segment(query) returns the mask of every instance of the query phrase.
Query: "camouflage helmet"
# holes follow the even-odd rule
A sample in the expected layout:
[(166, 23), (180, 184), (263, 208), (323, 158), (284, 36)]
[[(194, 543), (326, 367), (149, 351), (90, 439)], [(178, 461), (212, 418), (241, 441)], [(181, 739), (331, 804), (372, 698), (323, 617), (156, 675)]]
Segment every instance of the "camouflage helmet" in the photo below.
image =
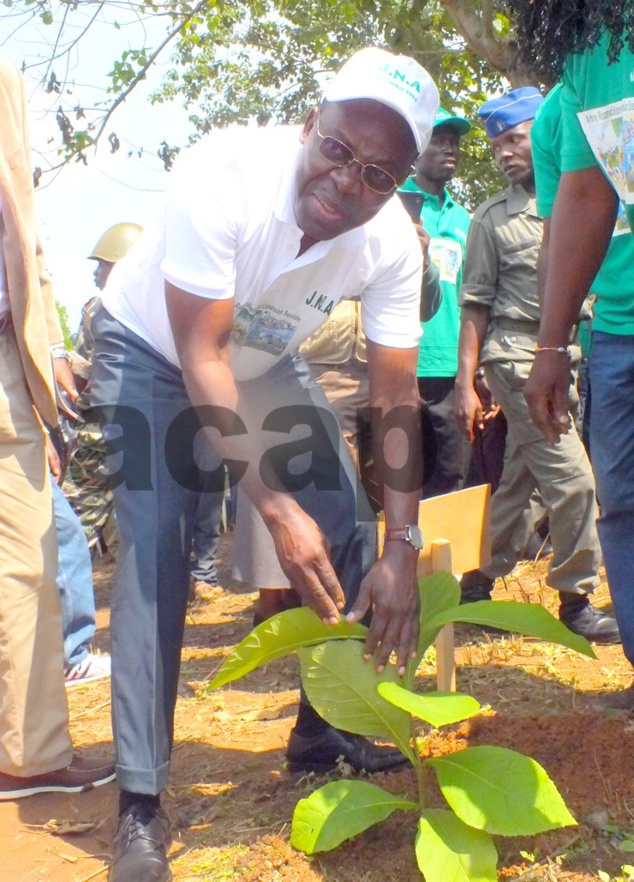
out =
[(88, 258), (107, 261), (111, 263), (115, 263), (122, 258), (137, 240), (142, 231), (142, 227), (134, 223), (125, 222), (116, 224), (105, 231), (99, 239)]

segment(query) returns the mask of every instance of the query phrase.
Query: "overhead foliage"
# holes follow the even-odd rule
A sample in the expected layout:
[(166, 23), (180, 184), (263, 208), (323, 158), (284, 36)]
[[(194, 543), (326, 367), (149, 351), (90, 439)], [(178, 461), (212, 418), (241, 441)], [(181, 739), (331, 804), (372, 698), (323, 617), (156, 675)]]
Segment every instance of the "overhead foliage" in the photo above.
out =
[[(530, 74), (515, 65), (511, 25), (502, 0), (308, 0), (222, 0), (146, 2), (135, 0), (85, 0), (80, 4), (54, 0), (2, 0), (11, 10), (4, 19), (14, 24), (14, 33), (28, 17), (39, 17), (55, 34), (42, 85), (59, 94), (60, 162), (86, 158), (87, 151), (104, 135), (113, 143), (113, 113), (143, 79), (157, 59), (171, 58), (171, 66), (153, 97), (154, 102), (178, 101), (188, 109), (193, 139), (212, 128), (235, 123), (299, 122), (317, 99), (323, 82), (358, 48), (372, 44), (415, 56), (438, 82), (443, 106), (475, 120), (478, 105), (488, 96), (503, 89), (507, 81), (514, 85), (535, 81)], [(82, 33), (107, 20), (112, 28), (120, 28), (119, 19), (132, 16), (152, 24), (139, 45), (130, 45), (104, 74), (108, 84), (106, 99), (93, 110), (65, 104), (66, 83), (62, 77), (65, 53), (81, 45)], [(476, 126), (465, 142), (465, 159), (456, 184), (456, 195), (470, 208), (503, 183), (492, 164), (482, 131)], [(161, 155), (171, 160), (180, 145), (171, 143), (167, 132)]]

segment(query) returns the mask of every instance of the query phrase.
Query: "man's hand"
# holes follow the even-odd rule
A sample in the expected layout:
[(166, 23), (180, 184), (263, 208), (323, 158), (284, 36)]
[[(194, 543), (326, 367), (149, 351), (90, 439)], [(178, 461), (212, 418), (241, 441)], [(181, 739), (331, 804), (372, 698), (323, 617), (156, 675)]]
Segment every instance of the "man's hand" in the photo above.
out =
[(562, 353), (542, 350), (534, 362), (528, 379), (525, 386), (524, 393), (532, 419), (550, 444), (557, 444), (562, 434), (569, 433), (571, 426), (569, 411), (569, 399), (570, 367), (568, 358)]
[(405, 673), (407, 661), (416, 655), (419, 629), (419, 599), (416, 575), (417, 552), (404, 542), (394, 541), (387, 544), (382, 556), (373, 566), (361, 583), (359, 595), (346, 619), (353, 622), (359, 621), (371, 609), (372, 619), (369, 633), (365, 646), (365, 658), (369, 659), (374, 655), (378, 672), (383, 670), (392, 652), (396, 652), (398, 672), (401, 677)]
[(45, 429), (45, 441), (46, 451), (49, 468), (53, 476), (55, 483), (59, 484), (61, 476), (61, 465), (59, 456), (55, 447), (50, 437), (49, 433)]
[(455, 391), (454, 411), (459, 431), (472, 443), (474, 439), (474, 425), (481, 430), (484, 428), (484, 416), (483, 405), (472, 384), (464, 386), (456, 384)]
[(313, 609), (325, 624), (337, 624), (340, 619), (339, 611), (343, 609), (345, 602), (344, 594), (331, 562), (326, 538), (313, 519), (308, 516), (298, 505), (293, 505), (291, 511), (286, 513), (283, 519), (278, 519), (267, 524), (272, 535), (281, 568), (306, 605)]
[(52, 362), (55, 379), (59, 386), (63, 388), (70, 396), (73, 401), (77, 399), (79, 394), (76, 388), (71, 368), (65, 357), (60, 358), (53, 358)]
[(494, 399), (491, 391), (485, 376), (478, 371), (475, 378), (474, 387), (477, 395), (480, 400), (482, 406), (483, 420), (485, 423), (498, 415), (500, 411), (500, 407)]

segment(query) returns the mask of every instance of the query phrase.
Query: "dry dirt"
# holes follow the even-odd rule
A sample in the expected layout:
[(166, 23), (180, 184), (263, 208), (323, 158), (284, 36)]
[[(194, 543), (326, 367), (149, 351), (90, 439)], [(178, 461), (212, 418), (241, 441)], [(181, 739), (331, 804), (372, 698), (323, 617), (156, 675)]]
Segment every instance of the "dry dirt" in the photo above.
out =
[[(297, 708), (297, 668), (294, 658), (280, 659), (221, 692), (208, 695), (202, 691), (224, 657), (251, 627), (255, 594), (229, 580), (225, 566), (222, 595), (195, 603), (188, 616), (177, 713), (171, 784), (165, 802), (175, 832), (170, 862), (176, 881), (218, 882), (233, 879), (243, 882), (413, 882), (420, 879), (412, 848), (416, 818), (401, 813), (330, 853), (310, 859), (289, 847), (289, 827), (295, 802), (315, 787), (314, 781), (285, 773), (283, 749)], [(596, 695), (628, 685), (632, 676), (619, 647), (598, 647), (596, 662), (560, 648), (519, 638), (489, 638), (476, 628), (457, 627), (458, 688), (492, 707), (492, 711), (443, 733), (431, 733), (424, 743), (431, 754), (445, 753), (468, 744), (494, 744), (512, 747), (537, 758), (554, 780), (580, 825), (529, 839), (497, 838), (500, 879), (570, 880), (576, 882), (621, 877), (621, 867), (634, 862), (627, 849), (634, 848), (634, 719), (626, 714), (598, 710)], [(114, 825), (116, 787), (111, 785), (76, 796), (42, 795), (0, 805), (0, 882), (106, 882)], [(96, 683), (68, 691), (72, 733), (76, 746), (111, 752), (108, 684)], [(545, 564), (522, 564), (509, 579), (496, 585), (496, 599), (529, 597), (553, 608), (555, 597), (543, 584)], [(108, 607), (113, 564), (104, 558), (96, 564), (96, 594), (99, 609), (97, 647), (108, 650)], [(414, 774), (406, 771), (374, 779), (393, 791), (416, 796)], [(426, 659), (419, 672), (421, 688), (433, 688), (434, 659)], [(609, 602), (605, 586), (598, 595), (598, 606)], [(227, 556), (231, 533), (224, 539), (221, 554)]]

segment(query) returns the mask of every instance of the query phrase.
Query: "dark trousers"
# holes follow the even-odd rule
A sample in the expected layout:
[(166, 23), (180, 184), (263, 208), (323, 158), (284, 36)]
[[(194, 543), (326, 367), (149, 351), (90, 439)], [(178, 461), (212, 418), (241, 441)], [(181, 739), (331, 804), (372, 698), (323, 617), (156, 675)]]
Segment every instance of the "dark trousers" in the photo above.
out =
[[(118, 782), (121, 789), (150, 794), (159, 793), (167, 785), (189, 576), (188, 566), (194, 508), (201, 486), (193, 451), (196, 423), (182, 417), (192, 413), (180, 370), (102, 309), (92, 320), (96, 339), (92, 384), (93, 403), (99, 410), (108, 449), (120, 538), (119, 556), (111, 610), (112, 658), (112, 706)], [(267, 426), (263, 433), (270, 450), (279, 451), (268, 458), (298, 503), (319, 524), (329, 540), (333, 564), (350, 605), (376, 554), (374, 516), (359, 486), (353, 466), (325, 397), (301, 359), (284, 358), (263, 377), (239, 384), (240, 397), (253, 425)], [(301, 454), (306, 425), (319, 442)]]
[(469, 445), (460, 432), (454, 415), (455, 377), (440, 377), (436, 378), (418, 377), (418, 384), (422, 408), (422, 426), (424, 473), (423, 490), (423, 498), (429, 498), (458, 490), (463, 487), (470, 455)]

